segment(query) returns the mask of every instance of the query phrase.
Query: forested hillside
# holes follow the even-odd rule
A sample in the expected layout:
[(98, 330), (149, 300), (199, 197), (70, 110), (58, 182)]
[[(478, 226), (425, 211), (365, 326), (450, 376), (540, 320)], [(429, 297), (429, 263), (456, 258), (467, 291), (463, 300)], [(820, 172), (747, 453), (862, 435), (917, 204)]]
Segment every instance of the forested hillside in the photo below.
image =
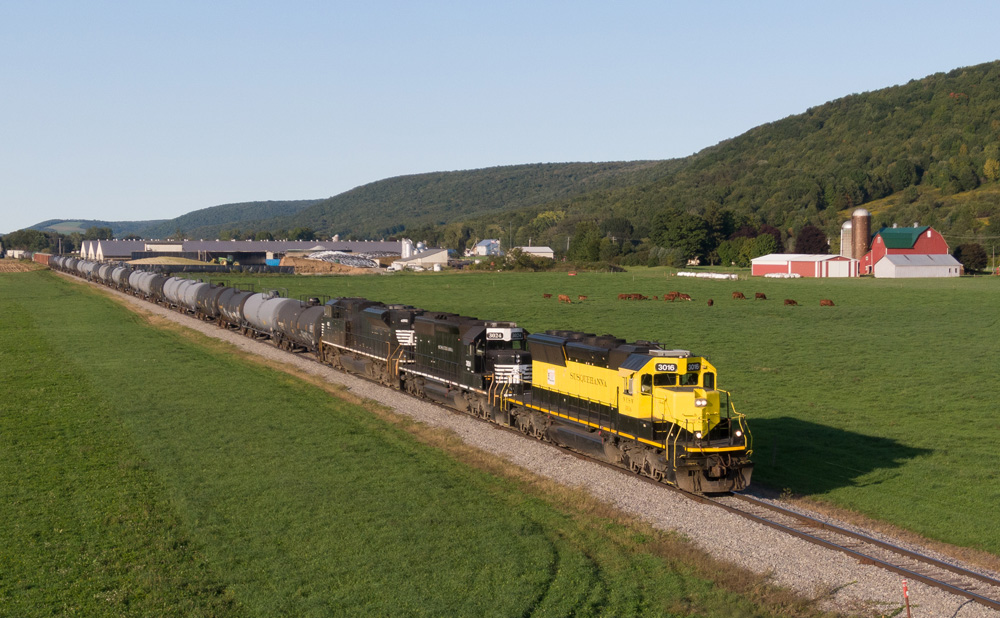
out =
[[(648, 239), (642, 261), (672, 253), (718, 259), (719, 244), (734, 235), (752, 237), (779, 229), (785, 250), (793, 250), (795, 237), (807, 226), (816, 226), (836, 243), (839, 227), (854, 207), (867, 206), (873, 211), (875, 228), (890, 223), (933, 225), (947, 236), (952, 247), (975, 239), (986, 243), (997, 236), (989, 227), (1000, 207), (1000, 63), (995, 62), (910, 81), (905, 85), (839, 99), (755, 129), (682, 160), (659, 163), (644, 170), (645, 178), (631, 185), (550, 202), (512, 216), (480, 217), (466, 223), (472, 237), (502, 236), (508, 227), (514, 227), (514, 243), (549, 244), (558, 249), (582, 247), (580, 257), (613, 258), (617, 239)], [(444, 229), (441, 240), (462, 236)]]
[(260, 222), (294, 214), (310, 207), (321, 201), (317, 199), (311, 200), (277, 201), (266, 201), (226, 204), (197, 210), (176, 218), (148, 226), (142, 230), (141, 235), (146, 238), (165, 238), (178, 235), (189, 238), (218, 238), (222, 232), (246, 227), (260, 229)]
[(642, 173), (662, 164), (639, 162), (538, 164), (500, 167), (454, 172), (440, 172), (392, 178), (368, 184), (330, 198), (291, 217), (268, 223), (272, 227), (311, 227), (324, 234), (338, 234), (359, 238), (377, 238), (404, 232), (419, 226), (432, 227), (481, 215), (500, 217), (504, 213), (602, 190), (621, 188), (633, 184)]

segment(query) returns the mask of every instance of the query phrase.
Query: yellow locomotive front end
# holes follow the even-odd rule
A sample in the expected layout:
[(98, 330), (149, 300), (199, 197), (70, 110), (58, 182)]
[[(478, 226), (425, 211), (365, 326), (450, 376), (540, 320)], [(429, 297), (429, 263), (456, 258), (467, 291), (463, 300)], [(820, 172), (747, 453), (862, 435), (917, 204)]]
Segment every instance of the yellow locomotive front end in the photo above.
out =
[(515, 415), (530, 427), (532, 433), (578, 449), (600, 454), (605, 459), (692, 492), (711, 493), (744, 489), (749, 483), (752, 468), (749, 437), (744, 417), (735, 411), (728, 392), (717, 389), (717, 370), (705, 359), (684, 350), (667, 350), (653, 342), (628, 343), (610, 336), (597, 336), (569, 331), (550, 331), (527, 338), (533, 362), (531, 391), (512, 400)]
[(652, 349), (642, 355), (631, 355), (618, 369), (623, 385), (623, 395), (620, 399), (620, 414), (636, 418), (649, 417), (660, 430), (656, 434), (656, 442), (663, 438), (664, 462), (672, 482), (683, 489), (702, 493), (721, 492), (742, 489), (749, 484), (752, 466), (748, 458), (750, 451), (750, 438), (743, 415), (736, 412), (728, 392), (716, 388), (716, 368), (703, 357), (693, 357), (687, 350), (668, 350)]

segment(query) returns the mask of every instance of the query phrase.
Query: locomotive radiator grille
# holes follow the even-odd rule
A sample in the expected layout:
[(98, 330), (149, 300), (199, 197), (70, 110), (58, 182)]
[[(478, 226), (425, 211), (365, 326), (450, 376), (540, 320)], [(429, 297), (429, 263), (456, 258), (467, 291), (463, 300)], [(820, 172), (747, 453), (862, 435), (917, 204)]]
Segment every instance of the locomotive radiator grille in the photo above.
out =
[(397, 340), (400, 345), (406, 347), (413, 347), (415, 344), (415, 330), (396, 330), (396, 336)]
[(530, 383), (532, 378), (532, 369), (530, 364), (524, 365), (498, 365), (495, 366), (494, 376), (495, 382), (503, 384), (511, 384)]

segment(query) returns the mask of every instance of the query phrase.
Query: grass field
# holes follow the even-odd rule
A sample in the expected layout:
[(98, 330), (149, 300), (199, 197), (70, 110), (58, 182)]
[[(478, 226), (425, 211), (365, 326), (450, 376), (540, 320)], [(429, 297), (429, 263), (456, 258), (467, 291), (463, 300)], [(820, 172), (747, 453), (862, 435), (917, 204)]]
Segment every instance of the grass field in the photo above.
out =
[[(719, 369), (719, 386), (733, 391), (738, 410), (748, 415), (753, 433), (756, 482), (831, 502), (943, 541), (1000, 554), (1000, 526), (992, 515), (1000, 499), (1000, 414), (995, 408), (1000, 399), (1000, 277), (901, 280), (829, 279), (712, 281), (677, 277), (663, 269), (640, 269), (626, 273), (401, 273), (388, 276), (278, 277), (228, 278), (229, 283), (253, 284), (258, 289), (281, 288), (290, 295), (359, 296), (486, 318), (514, 320), (532, 331), (560, 328), (649, 339), (707, 355)], [(693, 302), (618, 301), (618, 293), (638, 292), (653, 298), (675, 289), (693, 295)], [(770, 301), (732, 300), (732, 291), (764, 292)], [(573, 305), (542, 298), (543, 293), (570, 295)], [(834, 300), (836, 307), (819, 307), (823, 298)], [(797, 300), (799, 307), (783, 306), (785, 298)]]
[(678, 540), (600, 510), (578, 494), (503, 471), (499, 463), (470, 466), (375, 413), (176, 329), (155, 328), (101, 294), (47, 272), (0, 274), (0, 454), (0, 616), (84, 615), (89, 616), (564, 615), (765, 616), (818, 614), (807, 604), (792, 601), (744, 574), (723, 572)]

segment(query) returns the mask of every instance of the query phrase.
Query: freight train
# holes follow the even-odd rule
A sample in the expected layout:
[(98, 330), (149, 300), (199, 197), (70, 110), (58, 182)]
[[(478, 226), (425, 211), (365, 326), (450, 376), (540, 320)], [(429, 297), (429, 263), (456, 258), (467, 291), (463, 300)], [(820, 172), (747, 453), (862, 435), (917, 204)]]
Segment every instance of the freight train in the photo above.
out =
[(751, 440), (744, 415), (737, 413), (728, 392), (717, 388), (717, 370), (706, 358), (650, 341), (627, 342), (613, 336), (561, 330), (530, 334), (513, 322), (493, 321), (358, 298), (296, 300), (271, 292), (258, 292), (63, 256), (51, 256), (49, 266), (232, 329), (250, 337), (267, 340), (285, 350), (313, 355), (320, 362), (585, 454), (693, 493), (721, 493), (747, 488), (752, 473)]

